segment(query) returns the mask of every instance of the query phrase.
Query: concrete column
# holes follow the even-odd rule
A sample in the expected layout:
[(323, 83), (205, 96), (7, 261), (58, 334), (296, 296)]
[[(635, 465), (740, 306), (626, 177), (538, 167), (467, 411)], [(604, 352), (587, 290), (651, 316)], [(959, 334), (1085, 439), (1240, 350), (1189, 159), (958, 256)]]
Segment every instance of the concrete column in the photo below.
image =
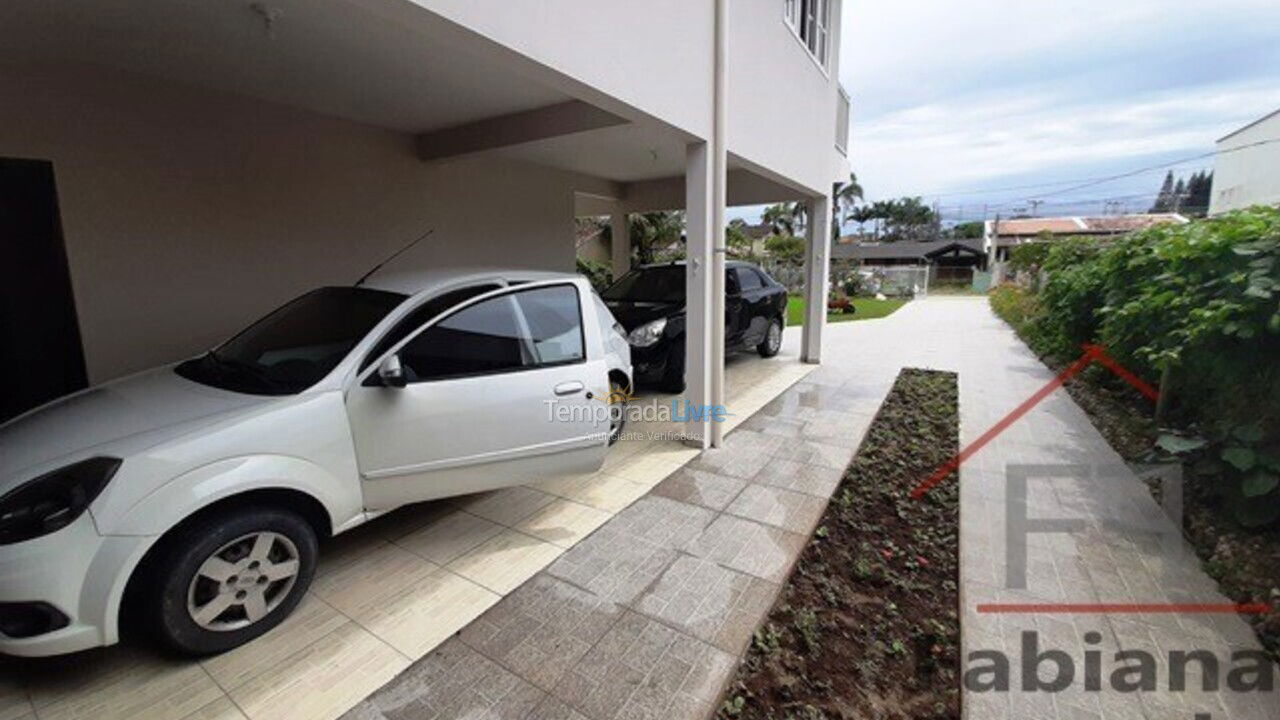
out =
[(830, 272), (830, 244), (831, 238), (830, 197), (815, 197), (807, 201), (807, 218), (805, 265), (804, 269), (806, 310), (802, 339), (801, 360), (806, 363), (820, 364), (823, 331), (826, 325), (828, 288)]
[(628, 216), (626, 212), (617, 209), (610, 218), (612, 239), (611, 244), (611, 261), (613, 276), (616, 281), (630, 270), (630, 261), (631, 253)]
[[(687, 253), (686, 278), (686, 388), (683, 400), (691, 407), (705, 407), (713, 404), (711, 371), (714, 294), (714, 253), (712, 212), (714, 203), (713, 172), (711, 152), (707, 142), (691, 143), (687, 149), (685, 182), (686, 186), (686, 231)], [(712, 437), (708, 423), (698, 420), (687, 422), (684, 431), (692, 446), (705, 448), (710, 446)]]
[[(712, 292), (711, 317), (711, 405), (725, 407), (725, 308), (726, 286), (725, 281), (727, 178), (727, 58), (728, 0), (716, 0), (715, 9), (713, 132), (711, 142), (712, 192), (711, 219), (712, 270), (711, 275)], [(722, 422), (713, 422), (710, 426), (710, 446), (717, 448), (722, 447), (724, 426)]]

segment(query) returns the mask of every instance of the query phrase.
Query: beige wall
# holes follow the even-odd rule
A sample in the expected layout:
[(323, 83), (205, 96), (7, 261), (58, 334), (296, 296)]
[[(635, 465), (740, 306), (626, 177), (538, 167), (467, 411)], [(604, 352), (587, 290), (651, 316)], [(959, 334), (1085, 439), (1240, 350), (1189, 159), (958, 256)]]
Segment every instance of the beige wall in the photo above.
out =
[(474, 160), (428, 165), (414, 159), (411, 137), (234, 96), (93, 68), (27, 68), (0, 69), (0, 156), (52, 160), (55, 169), (62, 220), (90, 377), (93, 383), (200, 352), (282, 302), (320, 284), (350, 284), (375, 263), (430, 227), (437, 231), (430, 241), (403, 258), (404, 265), (500, 264), (563, 270), (573, 269), (573, 190), (593, 180), (539, 167)]

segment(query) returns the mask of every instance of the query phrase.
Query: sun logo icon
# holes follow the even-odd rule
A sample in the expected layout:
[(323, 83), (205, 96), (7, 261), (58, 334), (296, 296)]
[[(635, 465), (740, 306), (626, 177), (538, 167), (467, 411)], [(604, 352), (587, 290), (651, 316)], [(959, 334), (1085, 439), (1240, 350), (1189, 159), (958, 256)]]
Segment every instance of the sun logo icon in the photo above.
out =
[(608, 393), (606, 400), (606, 405), (625, 405), (629, 403), (633, 400), (634, 396), (633, 392), (629, 389), (615, 388)]

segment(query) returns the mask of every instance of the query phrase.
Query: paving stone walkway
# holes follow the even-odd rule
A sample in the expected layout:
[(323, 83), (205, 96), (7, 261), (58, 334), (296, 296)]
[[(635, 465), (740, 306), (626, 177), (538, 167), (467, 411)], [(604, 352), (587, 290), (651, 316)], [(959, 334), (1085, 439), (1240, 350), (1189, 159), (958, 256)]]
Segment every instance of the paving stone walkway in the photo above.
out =
[[(880, 403), (903, 366), (959, 372), (962, 443), (969, 443), (1053, 376), (990, 312), (984, 298), (935, 298), (911, 303), (887, 319), (830, 326), (821, 367), (731, 432), (724, 449), (701, 454), (347, 715), (351, 720), (452, 718), (623, 719), (693, 720), (707, 717), (816, 522)], [(1230, 668), (1230, 652), (1259, 648), (1247, 626), (1236, 615), (1108, 614), (979, 614), (980, 603), (1226, 603), (1191, 555), (1165, 566), (1155, 539), (1172, 524), (1064, 391), (1058, 391), (961, 468), (962, 636), (966, 652), (994, 649), (1009, 657), (1016, 691), (1024, 632), (1036, 631), (1040, 648), (1066, 651), (1076, 662), (1076, 682), (1062, 692), (967, 693), (966, 716), (973, 719), (1257, 720), (1280, 718), (1276, 693), (1201, 692), (1198, 672), (1190, 673), (1192, 691), (1168, 692), (1169, 651), (1211, 650)], [(1028, 517), (1081, 520), (1077, 533), (1034, 534), (1027, 542), (1027, 587), (1008, 590), (1005, 534), (1010, 466), (1044, 466), (1031, 473), (1025, 506)], [(1102, 650), (1104, 684), (1118, 650), (1145, 650), (1157, 659), (1159, 684), (1155, 692), (1094, 692), (1084, 689), (1084, 650)]]

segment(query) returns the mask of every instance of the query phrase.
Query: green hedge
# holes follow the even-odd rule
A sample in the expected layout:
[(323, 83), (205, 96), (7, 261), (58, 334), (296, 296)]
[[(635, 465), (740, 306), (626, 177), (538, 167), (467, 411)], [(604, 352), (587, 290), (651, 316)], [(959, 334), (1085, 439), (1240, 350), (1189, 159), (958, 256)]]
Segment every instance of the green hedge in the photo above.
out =
[(1075, 239), (1054, 244), (1042, 261), (1048, 279), (1036, 295), (1005, 287), (992, 296), (993, 308), (1012, 324), (1036, 352), (1065, 361), (1079, 356), (1083, 343), (1100, 343), (1118, 362), (1155, 384), (1168, 366), (1171, 420), (1199, 440), (1185, 442), (1169, 439), (1164, 448), (1176, 454), (1211, 454), (1214, 461), (1225, 460), (1253, 503), (1265, 495), (1272, 504), (1280, 504), (1273, 476), (1280, 474), (1280, 461), (1273, 459), (1280, 434), (1280, 210), (1260, 207), (1181, 225), (1165, 225), (1107, 240)]

